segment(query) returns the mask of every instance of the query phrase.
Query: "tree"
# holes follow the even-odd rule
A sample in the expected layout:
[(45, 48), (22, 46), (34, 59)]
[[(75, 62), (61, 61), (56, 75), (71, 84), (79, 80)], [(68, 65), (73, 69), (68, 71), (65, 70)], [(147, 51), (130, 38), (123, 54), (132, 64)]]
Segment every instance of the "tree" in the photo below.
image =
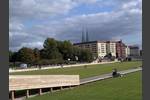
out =
[(21, 62), (28, 63), (33, 63), (33, 62), (35, 59), (34, 51), (32, 49), (25, 47), (21, 48), (18, 52), (18, 55)]
[(9, 51), (9, 62), (13, 61), (12, 60), (13, 52), (11, 51)]
[(109, 54), (108, 52), (108, 58), (111, 59), (112, 57), (111, 51)]
[(33, 52), (34, 52), (35, 59), (38, 60), (40, 59), (40, 52), (38, 48), (34, 48)]
[(62, 55), (64, 60), (67, 60), (69, 58), (73, 59), (73, 45), (69, 42), (71, 41), (66, 41), (62, 42), (58, 42), (58, 49), (59, 51)]
[(93, 61), (93, 57), (92, 52), (88, 49), (81, 49), (81, 53), (80, 57), (81, 61), (85, 62), (89, 62)]
[(58, 49), (58, 43), (55, 39), (51, 38), (47, 38), (44, 42), (43, 46), (44, 48), (43, 53), (45, 58), (48, 59), (53, 59), (62, 58), (62, 56)]
[(41, 49), (40, 51), (40, 55), (41, 59), (47, 59), (48, 58), (47, 55), (48, 55), (45, 49)]
[(111, 51), (110, 53), (108, 53), (104, 56), (107, 57), (109, 58), (107, 59), (111, 59), (112, 57)]
[(34, 64), (38, 65), (38, 63), (40, 59), (40, 50), (38, 48), (34, 48), (33, 50), (35, 59), (34, 60)]
[(55, 51), (57, 48), (57, 43), (55, 39), (51, 38), (47, 38), (44, 42), (43, 46), (45, 50), (49, 51), (50, 52)]
[(58, 58), (62, 59), (62, 54), (61, 53), (57, 51), (54, 51), (50, 53), (48, 58), (54, 59), (58, 59)]
[(75, 47), (73, 47), (73, 52), (74, 60), (76, 60), (75, 56), (76, 57), (78, 57), (78, 61), (81, 61), (81, 51), (82, 49), (78, 47), (73, 46)]
[(119, 57), (117, 52), (116, 54), (116, 58), (118, 58)]
[(13, 66), (15, 67), (16, 66), (16, 62), (19, 61), (19, 57), (18, 59), (19, 55), (18, 57), (18, 52), (15, 52), (9, 51), (9, 62), (13, 62)]

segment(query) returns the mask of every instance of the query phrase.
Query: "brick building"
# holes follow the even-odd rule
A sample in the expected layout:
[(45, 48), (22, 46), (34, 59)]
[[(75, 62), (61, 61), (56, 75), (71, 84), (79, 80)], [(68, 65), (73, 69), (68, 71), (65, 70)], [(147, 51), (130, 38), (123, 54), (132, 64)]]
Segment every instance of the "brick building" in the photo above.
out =
[(118, 58), (122, 57), (120, 58), (125, 58), (126, 56), (126, 45), (121, 41), (117, 41), (116, 44), (116, 57)]

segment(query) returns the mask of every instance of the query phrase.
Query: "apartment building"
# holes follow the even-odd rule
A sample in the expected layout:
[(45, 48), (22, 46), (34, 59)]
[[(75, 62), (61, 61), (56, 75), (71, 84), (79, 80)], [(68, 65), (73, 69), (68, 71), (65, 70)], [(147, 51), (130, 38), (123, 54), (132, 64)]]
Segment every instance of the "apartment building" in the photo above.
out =
[(129, 46), (130, 52), (130, 56), (140, 56), (140, 51), (138, 46)]
[(126, 46), (126, 57), (129, 57), (130, 55), (130, 50), (129, 46)]
[(103, 58), (107, 53), (107, 46), (105, 41), (97, 41), (97, 46), (98, 54), (97, 52), (98, 57), (102, 57)]
[(116, 42), (114, 41), (106, 41), (106, 44), (107, 48), (106, 46), (107, 50), (107, 54), (109, 53), (113, 54), (111, 55), (116, 57)]
[(89, 42), (75, 43), (74, 45), (79, 47), (88, 49), (92, 51), (93, 55), (95, 55), (95, 57), (102, 57), (102, 58), (108, 54), (109, 53), (111, 53), (113, 57), (114, 55), (116, 58), (116, 43), (112, 41), (91, 41)]
[(121, 41), (117, 41), (116, 44), (116, 57), (119, 58), (126, 58), (126, 45)]
[(83, 48), (91, 50), (94, 56), (97, 57), (99, 52), (98, 49), (99, 51), (98, 46), (99, 46), (97, 41), (92, 41), (88, 42), (76, 43), (73, 45), (81, 48)]

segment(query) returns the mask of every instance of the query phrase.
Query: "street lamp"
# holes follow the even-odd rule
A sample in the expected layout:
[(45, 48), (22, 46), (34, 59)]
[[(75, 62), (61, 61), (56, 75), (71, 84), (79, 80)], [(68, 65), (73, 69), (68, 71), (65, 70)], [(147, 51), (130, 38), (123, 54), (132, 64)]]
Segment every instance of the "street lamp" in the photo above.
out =
[(70, 58), (68, 58), (68, 61), (70, 65)]

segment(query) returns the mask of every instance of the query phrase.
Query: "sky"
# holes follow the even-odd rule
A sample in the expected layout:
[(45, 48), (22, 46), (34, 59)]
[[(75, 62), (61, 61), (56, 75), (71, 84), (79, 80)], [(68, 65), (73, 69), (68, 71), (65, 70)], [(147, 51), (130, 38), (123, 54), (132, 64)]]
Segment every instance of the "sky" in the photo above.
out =
[(44, 40), (48, 37), (63, 41), (64, 40), (70, 40), (72, 43), (81, 42), (82, 36), (82, 32), (88, 31), (89, 35), (89, 41), (100, 40), (122, 40), (125, 44), (130, 45), (137, 45), (142, 47), (142, 0), (9, 0), (9, 50), (16, 51), (23, 47), (38, 48), (43, 48), (43, 44)]

